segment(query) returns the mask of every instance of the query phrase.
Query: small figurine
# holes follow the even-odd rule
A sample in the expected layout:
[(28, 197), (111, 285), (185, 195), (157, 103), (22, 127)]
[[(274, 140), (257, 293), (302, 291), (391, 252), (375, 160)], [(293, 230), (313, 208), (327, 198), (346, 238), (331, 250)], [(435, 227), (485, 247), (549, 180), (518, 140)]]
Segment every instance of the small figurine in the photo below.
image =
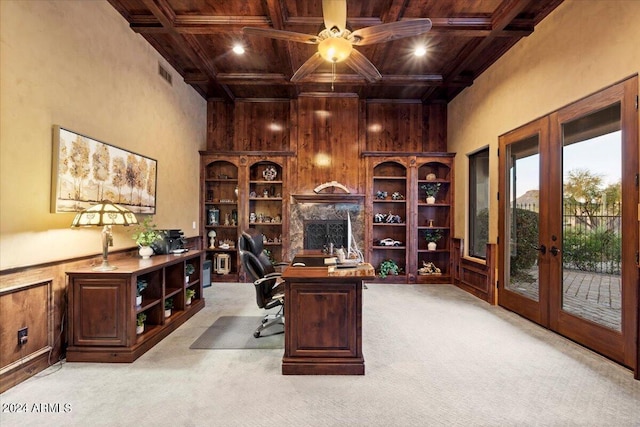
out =
[(392, 195), (392, 199), (395, 200), (403, 200), (404, 198), (404, 196), (399, 192), (394, 192)]
[(441, 274), (441, 270), (435, 266), (436, 265), (432, 262), (427, 262), (423, 261), (423, 267), (418, 270), (418, 274), (421, 275), (439, 275)]
[(375, 196), (377, 200), (378, 199), (382, 200), (386, 199), (388, 193), (386, 192), (381, 191), (377, 191)]

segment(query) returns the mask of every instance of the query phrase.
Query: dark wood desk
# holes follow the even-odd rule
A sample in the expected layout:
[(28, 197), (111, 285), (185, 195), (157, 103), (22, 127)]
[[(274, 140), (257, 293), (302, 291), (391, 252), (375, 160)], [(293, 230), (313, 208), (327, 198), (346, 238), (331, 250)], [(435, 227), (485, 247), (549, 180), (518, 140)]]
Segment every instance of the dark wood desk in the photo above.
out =
[(285, 352), (283, 358), (282, 373), (286, 375), (365, 375), (364, 358), (362, 352), (362, 289), (364, 280), (372, 280), (375, 276), (375, 269), (369, 264), (363, 264), (354, 268), (320, 267), (289, 267), (282, 273), (285, 280)]

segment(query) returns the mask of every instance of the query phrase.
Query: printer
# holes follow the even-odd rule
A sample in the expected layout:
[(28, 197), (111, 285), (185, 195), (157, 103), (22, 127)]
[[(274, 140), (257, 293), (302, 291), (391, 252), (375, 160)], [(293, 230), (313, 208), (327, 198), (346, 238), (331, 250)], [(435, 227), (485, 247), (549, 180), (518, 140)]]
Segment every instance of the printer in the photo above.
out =
[(185, 243), (184, 234), (181, 230), (177, 229), (168, 229), (166, 230), (158, 230), (163, 237), (152, 244), (152, 248), (156, 254), (167, 254), (181, 252), (185, 252)]

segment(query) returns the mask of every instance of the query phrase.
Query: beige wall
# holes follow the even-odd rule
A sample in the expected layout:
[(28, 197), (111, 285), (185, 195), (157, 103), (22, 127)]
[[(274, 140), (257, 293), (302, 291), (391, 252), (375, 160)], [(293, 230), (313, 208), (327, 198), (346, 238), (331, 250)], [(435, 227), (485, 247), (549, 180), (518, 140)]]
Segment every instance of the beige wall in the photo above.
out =
[[(1, 0), (0, 5), (0, 40), (0, 269), (8, 268), (101, 253), (99, 228), (70, 230), (73, 214), (50, 214), (52, 125), (56, 124), (102, 141), (158, 160), (157, 211), (154, 220), (161, 228), (181, 228), (187, 237), (197, 235), (191, 224), (199, 219), (199, 151), (206, 148), (206, 101), (184, 82), (180, 77), (143, 38), (130, 30), (126, 21), (105, 1), (64, 0), (60, 1)], [(114, 227), (114, 249), (133, 247), (130, 228)], [(159, 61), (173, 73), (173, 86), (169, 86), (158, 74)]]
[(636, 73), (640, 70), (640, 1), (618, 0), (567, 0), (537, 26), (532, 35), (522, 40), (454, 100), (448, 105), (448, 150), (456, 153), (456, 212), (455, 223), (456, 237), (464, 238), (466, 233), (466, 209), (468, 197), (468, 162), (467, 155), (481, 148), (490, 146), (491, 193), (490, 220), (490, 242), (495, 244), (498, 230), (498, 203), (496, 196), (498, 189), (498, 161), (497, 152), (498, 136)]

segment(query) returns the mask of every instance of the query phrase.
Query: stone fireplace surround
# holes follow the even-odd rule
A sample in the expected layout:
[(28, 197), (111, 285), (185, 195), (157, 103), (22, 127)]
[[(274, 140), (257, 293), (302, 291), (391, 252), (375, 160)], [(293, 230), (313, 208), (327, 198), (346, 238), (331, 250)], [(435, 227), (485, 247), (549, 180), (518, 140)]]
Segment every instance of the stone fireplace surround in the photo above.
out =
[(290, 241), (288, 257), (289, 260), (293, 259), (296, 253), (304, 248), (304, 231), (305, 221), (336, 220), (347, 220), (347, 213), (351, 216), (352, 234), (360, 250), (363, 251), (364, 247), (364, 229), (365, 225), (364, 208), (362, 203), (309, 202), (296, 202), (291, 204), (290, 215), (290, 230), (289, 241)]

